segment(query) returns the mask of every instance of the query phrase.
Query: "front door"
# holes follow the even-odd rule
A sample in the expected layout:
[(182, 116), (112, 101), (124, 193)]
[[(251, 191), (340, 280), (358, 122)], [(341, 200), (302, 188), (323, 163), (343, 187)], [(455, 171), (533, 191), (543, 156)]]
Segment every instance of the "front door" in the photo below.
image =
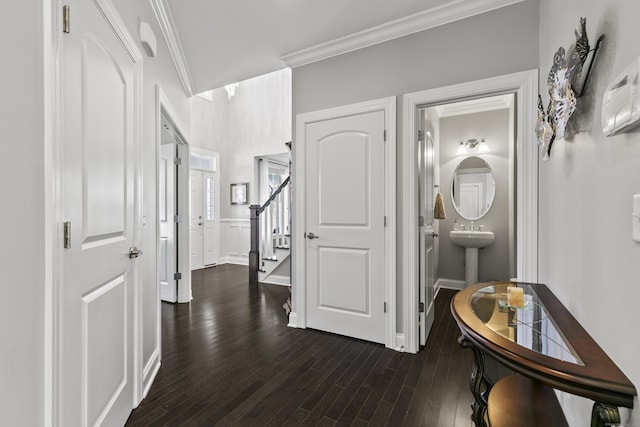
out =
[(190, 174), (190, 188), (191, 192), (190, 203), (190, 248), (191, 270), (200, 269), (204, 267), (204, 261), (203, 240), (204, 236), (203, 199), (203, 175), (202, 171), (196, 170), (192, 170)]
[(384, 304), (385, 280), (385, 153), (384, 140), (385, 112), (378, 110), (306, 124), (305, 192), (307, 317), (307, 326), (313, 328), (381, 343), (385, 343), (385, 308)]
[(61, 217), (67, 230), (60, 254), (59, 306), (57, 381), (60, 426), (121, 426), (127, 419), (134, 403), (134, 307), (139, 261), (136, 256), (140, 219), (136, 206), (139, 195), (136, 190), (140, 170), (134, 163), (139, 145), (136, 135), (136, 108), (140, 107), (136, 74), (140, 72), (137, 61), (117, 35), (119, 30), (104, 17), (111, 15), (98, 8), (101, 2), (69, 0), (72, 17), (70, 33), (62, 35), (61, 67), (62, 73), (62, 134), (60, 152), (61, 190)]
[(419, 228), (420, 237), (419, 242), (419, 305), (418, 324), (420, 345), (425, 345), (430, 330), (434, 320), (434, 310), (435, 264), (434, 239), (437, 235), (434, 222), (434, 146), (432, 136), (432, 130), (429, 125), (425, 110), (419, 110), (418, 157), (418, 169), (419, 177), (418, 181)]

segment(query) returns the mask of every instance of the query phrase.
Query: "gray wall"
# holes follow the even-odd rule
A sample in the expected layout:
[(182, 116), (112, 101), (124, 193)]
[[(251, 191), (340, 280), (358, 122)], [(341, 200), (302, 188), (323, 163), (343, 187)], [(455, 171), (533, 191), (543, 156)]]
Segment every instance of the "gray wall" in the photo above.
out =
[[(640, 1), (589, 1), (571, 0), (563, 1), (541, 0), (539, 42), (540, 87), (543, 92), (555, 51), (561, 46), (567, 48), (575, 42), (573, 30), (581, 16), (587, 17), (587, 31), (593, 45), (598, 34), (605, 33), (606, 37), (597, 61), (587, 95), (578, 100), (578, 108), (571, 119), (581, 132), (554, 143), (549, 162), (540, 162), (539, 211), (539, 280), (546, 283), (591, 335), (639, 389), (640, 383), (638, 326), (640, 322), (640, 244), (631, 241), (632, 194), (640, 193), (640, 130), (608, 138), (601, 131), (601, 106), (604, 90), (624, 68), (640, 55), (640, 28), (638, 21)], [(566, 395), (561, 401), (571, 426), (589, 425), (591, 401)], [(640, 411), (637, 397), (630, 417), (623, 413), (623, 426), (640, 426)], [(543, 93), (546, 105), (549, 94)]]
[(0, 18), (3, 33), (10, 36), (0, 37), (0, 50), (3, 54), (2, 75), (0, 82), (0, 115), (2, 126), (2, 145), (7, 150), (7, 158), (0, 170), (0, 199), (4, 205), (0, 212), (2, 243), (0, 247), (0, 266), (3, 273), (2, 296), (4, 303), (0, 315), (0, 335), (2, 339), (0, 350), (0, 417), (5, 425), (37, 426), (44, 423), (44, 364), (45, 290), (46, 259), (44, 233), (48, 218), (43, 215), (46, 194), (51, 194), (44, 171), (44, 110), (45, 88), (43, 84), (43, 2), (11, 2), (4, 5), (5, 9)]
[[(292, 82), (294, 129), (296, 114), (390, 96), (507, 74), (537, 68), (537, 30), (538, 0), (530, 0), (518, 4), (360, 50), (294, 69)], [(398, 273), (397, 277), (398, 301), (402, 301), (402, 243), (399, 239), (397, 259)], [(398, 235), (402, 229), (402, 205), (397, 205)], [(398, 332), (403, 332), (402, 308), (398, 307)], [(401, 194), (400, 181), (401, 171), (398, 167), (398, 194)], [(397, 160), (402, 158), (399, 134)]]
[[(212, 103), (195, 96), (191, 101), (192, 121), (192, 146), (220, 153), (220, 171), (221, 195), (220, 218), (225, 219), (249, 218), (248, 205), (230, 205), (230, 184), (234, 182), (249, 182), (251, 194), (255, 188), (254, 171), (254, 156), (284, 153), (288, 151), (285, 143), (291, 141), (291, 70), (285, 69), (241, 82), (234, 97), (228, 100), (226, 91), (222, 88), (214, 90)], [(251, 200), (253, 204), (259, 200)]]
[(490, 153), (477, 155), (486, 161), (493, 171), (496, 182), (496, 193), (493, 205), (483, 218), (474, 221), (475, 226), (484, 225), (484, 230), (495, 232), (495, 240), (493, 244), (479, 251), (479, 259), (478, 280), (509, 280), (509, 175), (509, 109), (441, 118), (440, 123), (440, 174), (441, 190), (445, 203), (447, 218), (438, 222), (440, 226), (438, 278), (465, 280), (465, 249), (452, 243), (448, 236), (457, 217), (458, 224), (465, 224), (468, 231), (470, 221), (463, 219), (454, 208), (451, 197), (452, 173), (465, 156), (456, 156), (458, 142), (472, 138), (485, 138), (490, 149)]

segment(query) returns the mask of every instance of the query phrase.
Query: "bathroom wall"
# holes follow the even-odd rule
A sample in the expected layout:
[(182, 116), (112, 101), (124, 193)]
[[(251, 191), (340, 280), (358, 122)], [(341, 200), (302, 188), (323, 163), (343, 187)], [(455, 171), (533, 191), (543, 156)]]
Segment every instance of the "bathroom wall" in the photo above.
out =
[[(293, 69), (293, 115), (333, 107), (390, 96), (399, 96), (406, 93), (508, 74), (537, 68), (537, 28), (538, 0), (527, 1), (411, 35)], [(397, 284), (403, 283), (402, 263), (403, 259), (402, 240), (397, 241)], [(397, 205), (397, 231), (399, 236), (402, 229), (403, 206)], [(403, 331), (403, 317), (402, 306), (398, 306), (396, 311), (398, 319), (398, 333)], [(397, 159), (399, 163), (402, 159), (400, 127), (398, 125)], [(401, 170), (398, 166), (397, 195), (402, 193)], [(402, 287), (397, 285), (397, 301), (403, 301)], [(402, 121), (400, 98), (398, 98), (398, 124)], [(292, 265), (295, 271), (295, 257)], [(292, 293), (296, 292), (294, 283)], [(294, 182), (296, 165), (294, 164)]]
[(484, 229), (495, 233), (494, 244), (479, 250), (479, 266), (478, 277), (479, 281), (498, 280), (506, 280), (510, 279), (509, 264), (509, 109), (498, 110), (440, 118), (440, 190), (444, 198), (447, 219), (438, 221), (440, 223), (438, 278), (465, 281), (465, 249), (452, 243), (448, 235), (453, 228), (454, 220), (470, 229), (470, 221), (463, 219), (456, 211), (452, 203), (451, 190), (452, 177), (455, 169), (466, 156), (455, 156), (459, 141), (465, 141), (472, 138), (485, 138), (490, 150), (489, 153), (477, 155), (486, 161), (494, 172), (496, 193), (493, 205), (483, 218), (474, 221), (475, 226), (484, 225)]
[[(570, 311), (636, 386), (640, 390), (640, 370), (637, 362), (640, 351), (637, 328), (640, 323), (640, 244), (631, 241), (632, 195), (640, 192), (640, 130), (606, 138), (601, 131), (601, 103), (605, 88), (630, 63), (640, 55), (640, 28), (638, 21), (640, 1), (595, 1), (567, 0), (563, 2), (540, 0), (539, 38), (540, 89), (547, 103), (546, 80), (556, 50), (561, 46), (567, 48), (575, 42), (573, 31), (580, 17), (586, 17), (589, 38), (593, 45), (599, 34), (606, 34), (586, 96), (578, 100), (578, 107), (571, 120), (578, 132), (554, 143), (549, 161), (540, 163), (539, 211), (539, 280), (548, 285)], [(592, 401), (564, 394), (561, 402), (571, 426), (589, 425)], [(622, 411), (622, 421), (624, 426), (640, 426), (640, 405), (636, 397), (633, 411)]]

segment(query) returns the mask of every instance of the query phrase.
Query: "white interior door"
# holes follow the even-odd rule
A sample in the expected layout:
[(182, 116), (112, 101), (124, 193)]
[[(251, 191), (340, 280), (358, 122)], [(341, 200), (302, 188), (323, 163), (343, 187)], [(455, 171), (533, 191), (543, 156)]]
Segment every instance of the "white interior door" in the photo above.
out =
[(385, 188), (384, 111), (375, 111), (306, 124), (306, 153), (305, 166), (306, 184), (305, 199), (306, 246), (307, 326), (313, 328), (381, 343), (385, 343), (385, 317), (384, 310), (385, 266), (384, 252)]
[(419, 243), (419, 293), (418, 328), (420, 345), (425, 345), (434, 320), (434, 289), (435, 285), (434, 238), (436, 231), (434, 220), (434, 202), (435, 198), (434, 185), (434, 146), (432, 136), (426, 125), (427, 121), (425, 110), (419, 110), (419, 121), (420, 137), (418, 143), (418, 171), (419, 175), (418, 182), (419, 201), (418, 201), (420, 224), (419, 230), (420, 234)]
[(175, 143), (169, 143), (161, 146), (159, 173), (160, 197), (159, 205), (160, 205), (159, 217), (160, 223), (160, 282), (161, 300), (174, 303), (177, 302), (177, 288), (178, 284), (174, 275), (177, 271), (177, 263), (178, 257), (177, 250), (176, 237), (177, 225), (174, 219), (176, 212), (176, 205), (177, 201), (176, 194), (176, 167), (173, 160), (177, 157), (177, 148)]
[(112, 16), (98, 9), (100, 2), (68, 1), (73, 17), (70, 33), (62, 35), (63, 123), (60, 157), (62, 206), (61, 216), (70, 226), (70, 234), (61, 255), (59, 326), (56, 336), (60, 336), (58, 381), (60, 426), (119, 426), (124, 424), (132, 408), (134, 399), (134, 297), (137, 285), (137, 258), (130, 258), (130, 247), (135, 253), (140, 221), (135, 184), (138, 180), (139, 169), (134, 164), (137, 149), (135, 111), (140, 107), (136, 75), (140, 71), (130, 52), (117, 35), (118, 31), (104, 16)]
[(191, 170), (190, 177), (190, 248), (191, 270), (200, 269), (204, 267), (204, 259), (203, 240), (204, 236), (203, 203), (203, 172), (198, 170)]

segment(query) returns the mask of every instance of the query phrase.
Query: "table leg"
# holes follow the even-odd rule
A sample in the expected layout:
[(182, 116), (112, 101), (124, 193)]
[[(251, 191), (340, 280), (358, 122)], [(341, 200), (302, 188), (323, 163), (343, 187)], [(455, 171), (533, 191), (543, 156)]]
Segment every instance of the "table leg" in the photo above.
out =
[(484, 354), (462, 335), (458, 339), (458, 343), (461, 347), (471, 349), (474, 356), (474, 363), (470, 381), (470, 389), (474, 397), (474, 402), (470, 405), (473, 411), (472, 415), (472, 419), (476, 427), (486, 427), (485, 417), (487, 406), (488, 393), (495, 383), (490, 378), (485, 375)]
[(595, 402), (593, 406), (591, 420), (591, 427), (598, 427), (613, 426), (620, 425), (621, 422), (618, 408), (613, 406), (607, 405), (599, 402)]

